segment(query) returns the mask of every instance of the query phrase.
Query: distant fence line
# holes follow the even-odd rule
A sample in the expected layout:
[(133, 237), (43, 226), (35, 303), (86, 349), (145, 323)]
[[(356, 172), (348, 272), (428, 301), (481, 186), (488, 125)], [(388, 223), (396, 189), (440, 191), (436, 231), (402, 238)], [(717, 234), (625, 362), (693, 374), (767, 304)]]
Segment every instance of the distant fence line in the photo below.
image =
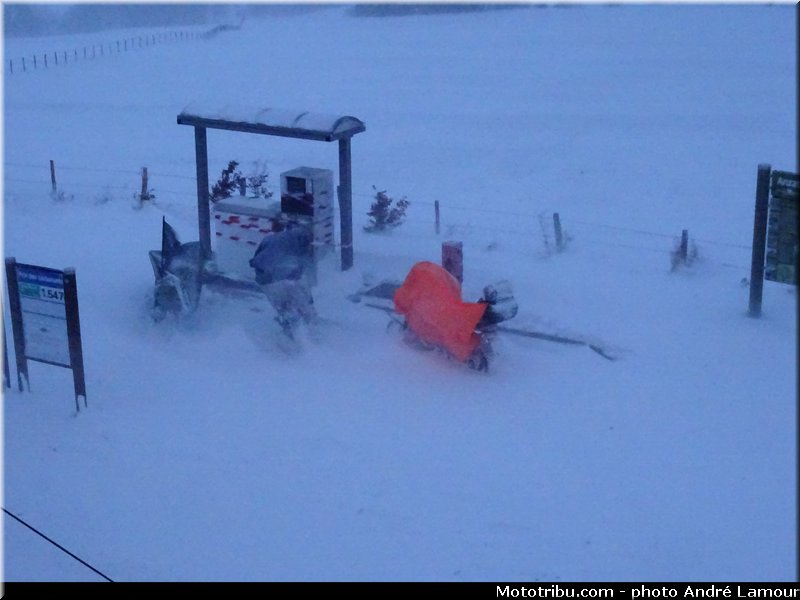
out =
[[(673, 255), (677, 249), (669, 247), (669, 240), (680, 241), (680, 251), (685, 260), (688, 247), (688, 229), (673, 233), (655, 232), (616, 225), (585, 221), (546, 211), (536, 214), (496, 209), (457, 206), (435, 201), (412, 199), (410, 205), (427, 207), (428, 215), (417, 211), (405, 221), (431, 226), (433, 237), (440, 237), (440, 226), (444, 226), (447, 236), (472, 235), (486, 233), (493, 237), (509, 235), (519, 239), (543, 241), (547, 255), (561, 252), (574, 234), (581, 243)], [(92, 191), (106, 196), (113, 190), (124, 192), (142, 203), (165, 195), (192, 201), (196, 201), (195, 176), (148, 171), (145, 166), (140, 170), (116, 168), (96, 168), (58, 165), (58, 171), (94, 172), (131, 176), (128, 185), (102, 185), (95, 183), (69, 183), (64, 187)], [(48, 187), (55, 197), (63, 196), (56, 191), (62, 187), (56, 183), (55, 165), (51, 160), (49, 180), (44, 177), (49, 165), (5, 162), (4, 182)], [(750, 252), (752, 246), (692, 237), (692, 243)], [(151, 189), (152, 182), (161, 178), (193, 182), (184, 190), (166, 189), (158, 185)], [(354, 191), (352, 196), (360, 205), (359, 209), (365, 214), (369, 208), (369, 200), (374, 200), (376, 194)], [(34, 169), (42, 172), (42, 178), (19, 178), (7, 176), (12, 169)], [(489, 225), (486, 221), (488, 214), (511, 220), (511, 226), (493, 222)], [(723, 267), (744, 270), (749, 267), (722, 261), (708, 261)], [(404, 238), (427, 238), (431, 236), (398, 231)], [(598, 239), (604, 230), (614, 233), (605, 239)], [(449, 218), (454, 213), (462, 215), (467, 219)], [(569, 229), (562, 232), (562, 224)], [(656, 243), (647, 243), (648, 239)]]
[(181, 30), (128, 37), (110, 42), (61, 51), (56, 51), (18, 58), (8, 59), (4, 67), (7, 74), (12, 75), (53, 68), (76, 63), (83, 60), (91, 60), (161, 44), (188, 41), (202, 38), (207, 39), (208, 35), (194, 31), (185, 31)]

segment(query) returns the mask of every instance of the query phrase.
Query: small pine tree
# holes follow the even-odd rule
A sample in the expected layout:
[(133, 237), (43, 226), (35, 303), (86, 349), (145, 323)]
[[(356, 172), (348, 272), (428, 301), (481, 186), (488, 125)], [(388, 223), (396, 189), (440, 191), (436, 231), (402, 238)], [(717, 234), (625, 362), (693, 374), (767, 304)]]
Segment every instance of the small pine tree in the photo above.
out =
[(210, 200), (216, 202), (222, 199), (231, 197), (234, 191), (238, 189), (243, 178), (242, 174), (237, 170), (238, 165), (238, 161), (230, 161), (227, 168), (223, 170), (220, 178), (212, 187)]
[(386, 191), (377, 191), (374, 185), (372, 189), (376, 191), (375, 200), (372, 204), (369, 212), (367, 213), (371, 220), (369, 224), (364, 226), (364, 230), (368, 232), (382, 231), (400, 226), (405, 218), (405, 212), (410, 203), (404, 196), (392, 206), (395, 201), (387, 195)]
[(251, 192), (253, 198), (259, 198), (268, 199), (272, 197), (273, 193), (269, 188), (269, 175), (267, 171), (267, 166), (265, 162), (257, 161), (253, 163), (253, 168), (250, 175), (245, 178), (247, 187)]

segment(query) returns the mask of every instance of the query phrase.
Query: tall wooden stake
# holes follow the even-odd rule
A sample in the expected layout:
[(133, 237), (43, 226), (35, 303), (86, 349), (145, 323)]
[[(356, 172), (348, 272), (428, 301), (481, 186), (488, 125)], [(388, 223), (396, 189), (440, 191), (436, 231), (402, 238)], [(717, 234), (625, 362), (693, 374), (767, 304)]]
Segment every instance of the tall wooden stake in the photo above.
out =
[(682, 233), (680, 248), (680, 254), (681, 260), (685, 263), (688, 257), (688, 230), (683, 228)]
[(148, 171), (147, 167), (142, 167), (142, 184), (140, 198), (140, 206), (146, 201), (150, 201), (150, 196), (148, 190)]
[(759, 164), (758, 169), (754, 219), (750, 283), (749, 316), (758, 318), (761, 314), (763, 290), (765, 253), (771, 168), (770, 164)]
[(556, 248), (557, 252), (561, 252), (563, 248), (563, 239), (559, 213), (554, 213), (553, 216)]
[(54, 194), (57, 190), (55, 170), (54, 161), (50, 159), (50, 167), (51, 181), (52, 191)]

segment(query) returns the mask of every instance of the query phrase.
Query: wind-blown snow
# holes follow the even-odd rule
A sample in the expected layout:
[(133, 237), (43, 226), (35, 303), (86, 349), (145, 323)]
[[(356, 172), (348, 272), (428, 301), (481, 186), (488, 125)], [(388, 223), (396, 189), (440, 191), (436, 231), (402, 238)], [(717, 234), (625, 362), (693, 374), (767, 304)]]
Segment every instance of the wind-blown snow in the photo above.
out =
[[(89, 407), (76, 416), (70, 371), (30, 362), (31, 392), (4, 394), (4, 506), (115, 580), (540, 580), (792, 580), (796, 563), (797, 296), (795, 288), (766, 281), (761, 319), (746, 316), (756, 167), (796, 170), (796, 12), (790, 6), (677, 6), (548, 8), (386, 19), (353, 18), (346, 9), (245, 23), (242, 29), (207, 40), (168, 44), (14, 75), (4, 76), (4, 251), (21, 262), (77, 270)], [(193, 130), (176, 124), (176, 116), (191, 102), (204, 106), (279, 106), (300, 112), (353, 115), (368, 125), (353, 141), (355, 268), (343, 273), (334, 254), (321, 265), (315, 299), (324, 323), (299, 352), (286, 353), (266, 302), (204, 293), (200, 309), (186, 321), (154, 323), (149, 316), (153, 277), (146, 251), (159, 248), (163, 215), (186, 242), (197, 239)], [(386, 332), (387, 315), (347, 301), (364, 279), (402, 278), (417, 260), (439, 260), (442, 240), (464, 241), (464, 299), (475, 300), (488, 282), (509, 279), (521, 308), (511, 325), (580, 337), (613, 349), (620, 359), (609, 363), (588, 348), (501, 336), (489, 375), (471, 373), (434, 355), (413, 350)], [(275, 192), (282, 172), (302, 165), (337, 170), (337, 145), (209, 130), (210, 179), (236, 159), (244, 168), (266, 159)], [(101, 579), (11, 519), (4, 518), (5, 581)], [(407, 222), (386, 236), (364, 233), (374, 189), (411, 200)], [(4, 60), (60, 49), (39, 38), (4, 40)], [(670, 272), (670, 252), (685, 228), (699, 255), (693, 265)], [(557, 211), (570, 239), (566, 251), (553, 254), (552, 213)], [(134, 209), (145, 165), (156, 201)], [(49, 163), (55, 161), (61, 201), (50, 200)], [(434, 233), (435, 200), (441, 202), (442, 233)]]

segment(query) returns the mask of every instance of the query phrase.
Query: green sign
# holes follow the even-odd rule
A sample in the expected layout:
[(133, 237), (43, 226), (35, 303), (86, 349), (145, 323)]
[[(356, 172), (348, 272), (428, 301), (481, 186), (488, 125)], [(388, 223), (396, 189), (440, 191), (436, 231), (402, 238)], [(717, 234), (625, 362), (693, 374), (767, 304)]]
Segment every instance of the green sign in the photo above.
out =
[(800, 188), (797, 174), (781, 171), (773, 171), (771, 177), (768, 223), (767, 232), (767, 245), (764, 278), (767, 280), (797, 285), (798, 233), (798, 192)]

